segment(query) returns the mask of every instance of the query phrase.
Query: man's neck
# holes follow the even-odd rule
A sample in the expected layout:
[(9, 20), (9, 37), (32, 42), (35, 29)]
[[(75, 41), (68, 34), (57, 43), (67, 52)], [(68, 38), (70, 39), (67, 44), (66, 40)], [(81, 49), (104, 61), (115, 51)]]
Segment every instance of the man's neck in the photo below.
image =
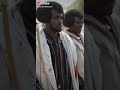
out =
[(68, 31), (72, 33), (78, 37), (80, 37), (80, 33), (76, 32), (72, 29), (68, 29)]
[(54, 31), (47, 27), (46, 26), (45, 31), (46, 33), (50, 35), (51, 38), (55, 40), (58, 34), (58, 32), (54, 32)]

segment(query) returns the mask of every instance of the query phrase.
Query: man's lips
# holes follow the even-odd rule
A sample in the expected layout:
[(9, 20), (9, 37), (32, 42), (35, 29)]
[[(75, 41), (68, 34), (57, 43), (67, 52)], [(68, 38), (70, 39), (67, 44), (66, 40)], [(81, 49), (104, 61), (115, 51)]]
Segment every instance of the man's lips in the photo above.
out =
[(62, 27), (61, 23), (59, 26), (58, 24), (58, 27)]

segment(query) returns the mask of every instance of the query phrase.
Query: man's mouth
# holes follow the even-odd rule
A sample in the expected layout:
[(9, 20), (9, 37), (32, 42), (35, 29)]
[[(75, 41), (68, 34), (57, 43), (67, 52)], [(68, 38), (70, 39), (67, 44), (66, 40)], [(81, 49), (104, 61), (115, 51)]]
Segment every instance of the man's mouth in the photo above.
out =
[(63, 25), (58, 25), (59, 28), (63, 27), (61, 26)]

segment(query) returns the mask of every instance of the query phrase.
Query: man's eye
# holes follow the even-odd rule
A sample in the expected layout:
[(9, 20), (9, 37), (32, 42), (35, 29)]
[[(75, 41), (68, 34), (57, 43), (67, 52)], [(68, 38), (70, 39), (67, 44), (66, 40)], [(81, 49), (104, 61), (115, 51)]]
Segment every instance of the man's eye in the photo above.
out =
[(53, 17), (53, 19), (57, 19), (59, 17), (57, 16), (55, 17)]
[(57, 17), (53, 17), (53, 19), (60, 19), (58, 18), (63, 19), (63, 17), (61, 16), (55, 16)]

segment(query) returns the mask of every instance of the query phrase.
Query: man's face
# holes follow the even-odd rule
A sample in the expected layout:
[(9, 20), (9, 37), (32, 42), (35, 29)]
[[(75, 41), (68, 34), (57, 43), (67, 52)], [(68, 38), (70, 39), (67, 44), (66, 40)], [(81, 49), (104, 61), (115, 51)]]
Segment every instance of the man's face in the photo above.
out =
[(73, 25), (72, 29), (73, 27), (73, 29), (76, 33), (80, 33), (83, 25), (83, 20), (77, 17), (75, 17)]
[(62, 31), (63, 18), (63, 14), (62, 13), (58, 13), (56, 10), (52, 10), (52, 15), (51, 20), (49, 24), (51, 29), (52, 30), (56, 32), (58, 32)]

